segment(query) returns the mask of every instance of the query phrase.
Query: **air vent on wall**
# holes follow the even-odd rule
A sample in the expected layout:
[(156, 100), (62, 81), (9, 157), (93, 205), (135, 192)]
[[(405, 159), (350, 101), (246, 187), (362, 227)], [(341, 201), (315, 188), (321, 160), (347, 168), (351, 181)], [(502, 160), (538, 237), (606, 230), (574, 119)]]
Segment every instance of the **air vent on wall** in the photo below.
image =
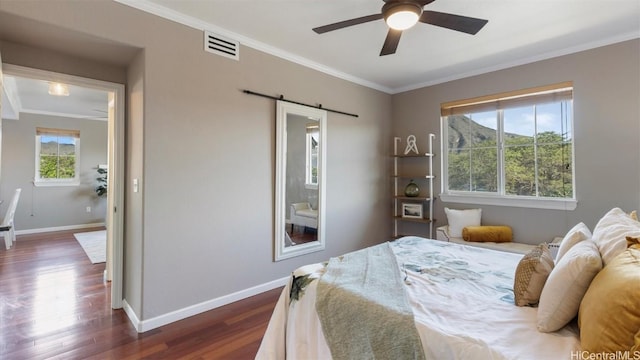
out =
[(207, 31), (204, 31), (204, 50), (208, 52), (223, 56), (232, 59), (239, 60), (239, 42)]

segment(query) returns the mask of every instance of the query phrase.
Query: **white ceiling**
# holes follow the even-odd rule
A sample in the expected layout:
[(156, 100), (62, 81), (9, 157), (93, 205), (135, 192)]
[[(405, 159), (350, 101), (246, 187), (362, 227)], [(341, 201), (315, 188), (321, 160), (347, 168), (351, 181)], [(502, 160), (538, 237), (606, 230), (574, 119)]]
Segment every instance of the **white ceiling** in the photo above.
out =
[(49, 87), (48, 81), (13, 76), (5, 74), (3, 78), (2, 107), (2, 119), (18, 120), (21, 113), (29, 113), (95, 120), (107, 120), (108, 92), (74, 85), (68, 85), (69, 91), (69, 96), (53, 96), (48, 93)]
[(312, 28), (347, 19), (379, 13), (384, 2), (379, 0), (115, 0), (123, 3), (199, 29), (206, 29), (239, 41), (243, 44), (388, 93), (394, 93), (518, 65), (640, 37), (640, 0), (438, 0), (426, 6), (425, 9), (490, 20), (488, 24), (475, 36), (421, 23), (404, 32), (395, 55), (380, 57), (379, 53), (388, 30), (383, 19), (319, 35), (313, 32)]

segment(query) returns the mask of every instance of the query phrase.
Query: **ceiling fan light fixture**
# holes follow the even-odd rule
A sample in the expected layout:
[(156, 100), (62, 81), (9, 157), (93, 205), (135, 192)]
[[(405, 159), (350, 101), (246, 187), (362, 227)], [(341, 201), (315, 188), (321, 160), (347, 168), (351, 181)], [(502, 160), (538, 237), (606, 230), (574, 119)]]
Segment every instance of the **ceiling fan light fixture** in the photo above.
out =
[(384, 11), (384, 18), (387, 25), (391, 28), (397, 30), (405, 30), (415, 25), (418, 21), (422, 12), (422, 8), (418, 5), (411, 3), (406, 3), (402, 4), (396, 4), (395, 6), (391, 6)]

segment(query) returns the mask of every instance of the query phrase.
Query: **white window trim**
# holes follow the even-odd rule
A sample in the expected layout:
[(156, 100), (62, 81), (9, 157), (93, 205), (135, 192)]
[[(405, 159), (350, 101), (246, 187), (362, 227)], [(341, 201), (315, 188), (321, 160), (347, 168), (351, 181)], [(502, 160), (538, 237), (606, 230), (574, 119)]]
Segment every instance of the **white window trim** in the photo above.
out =
[(460, 193), (449, 192), (440, 194), (440, 198), (442, 202), (458, 203), (484, 205), (505, 206), (531, 208), (565, 210), (574, 210), (577, 206), (578, 201), (574, 199), (564, 198), (542, 198), (518, 196), (507, 196), (495, 195)]
[(39, 177), (40, 167), (40, 156), (41, 144), (40, 146), (41, 135), (36, 135), (35, 148), (35, 171), (33, 185), (39, 187), (51, 187), (74, 186), (79, 186), (81, 182), (80, 181), (80, 161), (79, 157), (80, 149), (80, 138), (76, 138), (75, 149), (75, 154), (76, 158), (75, 165), (75, 177), (72, 179), (43, 179)]
[(318, 189), (318, 183), (312, 183), (312, 155), (313, 157), (312, 150), (312, 133), (306, 133), (305, 139), (306, 151), (305, 164), (306, 162), (305, 171), (305, 189), (316, 190)]

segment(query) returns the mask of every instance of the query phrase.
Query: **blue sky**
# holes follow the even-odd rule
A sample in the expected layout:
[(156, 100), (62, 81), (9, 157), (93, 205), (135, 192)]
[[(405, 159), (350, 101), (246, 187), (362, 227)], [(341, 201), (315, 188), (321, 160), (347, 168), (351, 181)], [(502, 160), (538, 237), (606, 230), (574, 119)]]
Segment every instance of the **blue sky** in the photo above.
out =
[(60, 144), (75, 144), (75, 141), (73, 137), (63, 136), (52, 136), (44, 135), (42, 136), (41, 137), (41, 143), (56, 142), (56, 141)]

